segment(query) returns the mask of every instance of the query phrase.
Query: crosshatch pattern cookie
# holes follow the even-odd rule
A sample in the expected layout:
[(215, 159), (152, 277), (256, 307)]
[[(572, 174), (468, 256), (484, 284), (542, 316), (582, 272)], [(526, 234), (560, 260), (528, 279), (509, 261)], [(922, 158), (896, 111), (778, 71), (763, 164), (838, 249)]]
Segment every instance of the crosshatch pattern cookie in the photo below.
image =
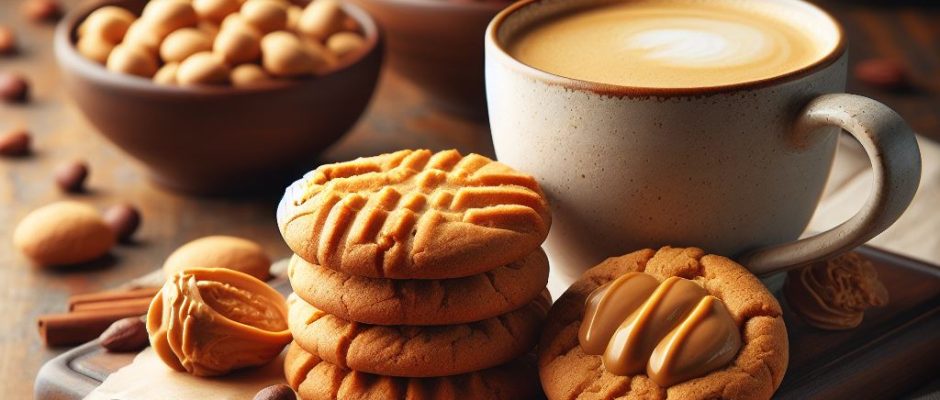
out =
[(295, 293), (307, 302), (319, 309), (347, 320), (380, 325), (444, 325), (464, 323), (482, 320), (500, 315), (519, 308), (536, 298), (544, 289), (548, 281), (549, 267), (545, 253), (540, 248), (522, 259), (484, 273), (461, 278), (437, 280), (396, 280), (355, 276), (332, 270), (306, 261), (295, 255), (289, 265), (288, 274)]
[(285, 374), (288, 384), (297, 391), (304, 400), (338, 399), (349, 400), (463, 400), (477, 399), (498, 400), (517, 400), (538, 398), (539, 392), (538, 380), (534, 363), (528, 356), (501, 366), (466, 374), (429, 378), (404, 378), (376, 375), (348, 370), (334, 365), (306, 352), (294, 342), (288, 349), (285, 360)]
[(505, 363), (526, 353), (535, 346), (546, 314), (552, 302), (546, 289), (536, 300), (510, 313), (474, 323), (423, 327), (370, 325), (347, 321), (319, 310), (293, 295), (289, 299), (289, 326), (296, 343), (307, 351), (335, 365), (353, 370), (391, 376), (424, 377), (454, 375), (484, 369)]
[(278, 208), (278, 223), (285, 241), (294, 252), (308, 261), (349, 274), (380, 278), (409, 279), (448, 279), (478, 274), (523, 258), (540, 246), (547, 235), (551, 220), (547, 201), (536, 180), (505, 165), (476, 154), (464, 156), (453, 150), (433, 153), (427, 150), (403, 150), (398, 152), (321, 166), (288, 188)]
[[(542, 385), (549, 399), (607, 399), (611, 398), (664, 399), (769, 399), (782, 380), (788, 363), (788, 340), (780, 306), (759, 280), (743, 267), (724, 257), (706, 254), (701, 249), (665, 247), (657, 251), (647, 249), (608, 259), (589, 270), (559, 298), (549, 313), (539, 348), (539, 368)], [(646, 272), (660, 281), (672, 276), (689, 279), (701, 285), (710, 294), (723, 301), (740, 331), (743, 343), (735, 358), (726, 366), (703, 376), (665, 388), (659, 386), (644, 374), (617, 376), (604, 369), (601, 355), (586, 355), (579, 345), (578, 333), (585, 309), (585, 299), (597, 288), (628, 272)]]

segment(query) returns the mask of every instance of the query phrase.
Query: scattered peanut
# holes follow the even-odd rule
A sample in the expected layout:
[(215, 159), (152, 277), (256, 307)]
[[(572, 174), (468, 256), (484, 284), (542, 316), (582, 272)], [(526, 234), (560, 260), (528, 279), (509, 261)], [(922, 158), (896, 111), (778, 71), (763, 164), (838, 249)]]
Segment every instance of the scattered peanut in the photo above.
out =
[(122, 242), (128, 242), (139, 227), (141, 222), (141, 215), (137, 208), (130, 204), (122, 203), (111, 207), (104, 212), (103, 219), (114, 232), (118, 240)]
[(284, 384), (279, 384), (266, 387), (257, 392), (253, 399), (254, 400), (296, 400), (296, 394), (290, 387)]
[(17, 128), (0, 134), (0, 156), (9, 157), (20, 157), (25, 156), (31, 153), (31, 143), (32, 141), (30, 133), (25, 129)]
[(111, 249), (115, 242), (115, 235), (95, 209), (87, 205), (71, 201), (64, 201), (47, 205), (31, 212), (19, 223), (13, 234), (14, 246), (40, 266), (53, 266), (77, 264), (101, 257)]
[(24, 103), (29, 101), (30, 93), (30, 87), (29, 82), (26, 77), (18, 73), (0, 71), (0, 101), (8, 103)]
[(99, 337), (99, 342), (103, 348), (110, 352), (136, 352), (141, 350), (149, 345), (149, 338), (145, 322), (139, 317), (129, 317), (113, 322)]
[(0, 55), (9, 55), (17, 53), (17, 43), (16, 36), (13, 30), (6, 26), (0, 25)]
[(167, 257), (162, 269), (168, 278), (188, 268), (200, 267), (207, 268), (226, 268), (242, 272), (253, 276), (261, 280), (269, 280), (271, 261), (263, 247), (253, 241), (237, 237), (220, 235), (203, 237), (184, 244)]
[(51, 22), (57, 20), (62, 14), (62, 8), (56, 0), (25, 0), (22, 4), (22, 11), (26, 17), (35, 22)]
[(54, 177), (56, 185), (64, 192), (79, 193), (85, 191), (85, 182), (89, 174), (89, 168), (87, 163), (81, 160), (73, 160), (65, 162), (59, 164), (54, 171)]

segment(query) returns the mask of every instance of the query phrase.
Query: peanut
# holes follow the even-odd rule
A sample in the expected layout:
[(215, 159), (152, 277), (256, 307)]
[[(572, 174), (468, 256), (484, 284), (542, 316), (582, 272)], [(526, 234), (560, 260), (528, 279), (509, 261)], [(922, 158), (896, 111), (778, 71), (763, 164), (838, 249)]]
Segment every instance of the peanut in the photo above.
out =
[(240, 12), (243, 18), (250, 24), (263, 33), (267, 33), (285, 29), (287, 25), (288, 17), (287, 6), (283, 3), (277, 0), (248, 0), (243, 5)]
[(157, 71), (153, 78), (154, 82), (161, 85), (177, 85), (177, 75), (179, 67), (179, 62), (171, 62), (166, 64)]
[(198, 16), (189, 1), (185, 0), (154, 0), (149, 2), (142, 12), (142, 19), (146, 20), (155, 34), (160, 38), (164, 38), (172, 32), (181, 28), (195, 26), (198, 21)]
[(94, 11), (88, 16), (79, 28), (81, 36), (96, 35), (102, 39), (113, 44), (121, 43), (130, 25), (137, 19), (132, 13), (125, 9), (115, 6), (105, 6)]
[(71, 201), (64, 201), (50, 204), (33, 211), (24, 218), (15, 229), (13, 237), (14, 246), (40, 266), (53, 266), (77, 264), (97, 259), (107, 253), (115, 243), (115, 234), (103, 220), (95, 209), (87, 205)]
[(229, 67), (225, 64), (221, 57), (210, 52), (202, 52), (192, 55), (181, 63), (177, 71), (177, 82), (181, 85), (206, 84), (223, 84), (228, 82), (230, 71)]
[(115, 47), (109, 55), (106, 66), (111, 71), (139, 76), (149, 78), (155, 74), (158, 68), (156, 59), (143, 48), (122, 44)]
[(206, 33), (196, 28), (182, 28), (171, 33), (165, 38), (160, 48), (160, 55), (164, 62), (179, 62), (198, 52), (207, 51), (212, 50), (212, 41)]
[(233, 69), (231, 73), (230, 80), (235, 87), (245, 87), (258, 85), (270, 82), (272, 82), (271, 77), (260, 66), (253, 64), (243, 64)]
[(342, 9), (338, 0), (315, 0), (308, 5), (304, 10), (298, 22), (298, 30), (309, 38), (320, 41), (324, 41), (331, 35), (336, 32), (340, 31), (343, 27), (346, 16)]
[(220, 23), (230, 14), (237, 12), (241, 6), (240, 2), (237, 0), (193, 0), (192, 4), (194, 9), (200, 18), (216, 23)]
[(243, 238), (228, 236), (208, 236), (191, 241), (178, 248), (167, 258), (163, 266), (164, 274), (169, 277), (189, 268), (199, 267), (206, 268), (227, 268), (248, 274), (262, 280), (267, 280), (270, 276), (271, 261), (264, 249), (257, 243)]
[(269, 73), (278, 77), (295, 77), (313, 74), (317, 68), (326, 63), (322, 58), (318, 60), (296, 36), (284, 31), (277, 31), (267, 35), (261, 40), (262, 56), (262, 64)]
[(340, 59), (344, 58), (364, 46), (364, 39), (359, 34), (351, 32), (339, 32), (330, 36), (326, 43), (326, 47), (336, 55)]
[(261, 52), (260, 44), (261, 38), (259, 33), (248, 25), (237, 23), (233, 23), (228, 25), (220, 31), (213, 45), (213, 51), (222, 56), (226, 62), (235, 65), (254, 61), (260, 58)]
[(99, 63), (104, 64), (106, 63), (110, 54), (115, 46), (116, 45), (110, 42), (99, 35), (89, 34), (81, 37), (76, 44), (78, 52), (84, 56)]

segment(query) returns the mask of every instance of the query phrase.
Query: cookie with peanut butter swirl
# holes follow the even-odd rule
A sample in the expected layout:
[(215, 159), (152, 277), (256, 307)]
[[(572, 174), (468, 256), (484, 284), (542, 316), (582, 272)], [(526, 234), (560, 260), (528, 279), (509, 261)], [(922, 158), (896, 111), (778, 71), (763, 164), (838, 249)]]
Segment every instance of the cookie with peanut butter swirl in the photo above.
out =
[(879, 280), (872, 263), (857, 253), (850, 252), (826, 261), (815, 263), (800, 269), (790, 270), (783, 290), (787, 302), (807, 323), (820, 329), (833, 330), (842, 330), (855, 328), (861, 323), (866, 309), (887, 305), (889, 296), (887, 290)]
[(657, 251), (647, 249), (608, 259), (589, 270), (559, 298), (550, 311), (539, 347), (539, 368), (542, 385), (549, 399), (607, 399), (611, 398), (676, 399), (769, 399), (782, 381), (788, 362), (788, 341), (780, 305), (758, 279), (740, 265), (724, 257), (705, 254), (701, 249), (664, 247)]

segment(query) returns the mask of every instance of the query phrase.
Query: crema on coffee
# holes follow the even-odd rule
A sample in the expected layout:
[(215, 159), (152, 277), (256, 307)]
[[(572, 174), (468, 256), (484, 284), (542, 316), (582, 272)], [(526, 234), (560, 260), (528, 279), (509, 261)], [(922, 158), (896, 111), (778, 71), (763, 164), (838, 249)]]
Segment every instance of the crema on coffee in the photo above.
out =
[(633, 87), (678, 88), (712, 87), (771, 78), (805, 67), (824, 57), (833, 47), (831, 41), (814, 38), (812, 28), (807, 28), (799, 13), (779, 14), (753, 6), (760, 2), (710, 0), (628, 0), (563, 13), (534, 23), (507, 43), (508, 52), (523, 63), (550, 73), (574, 79)]

